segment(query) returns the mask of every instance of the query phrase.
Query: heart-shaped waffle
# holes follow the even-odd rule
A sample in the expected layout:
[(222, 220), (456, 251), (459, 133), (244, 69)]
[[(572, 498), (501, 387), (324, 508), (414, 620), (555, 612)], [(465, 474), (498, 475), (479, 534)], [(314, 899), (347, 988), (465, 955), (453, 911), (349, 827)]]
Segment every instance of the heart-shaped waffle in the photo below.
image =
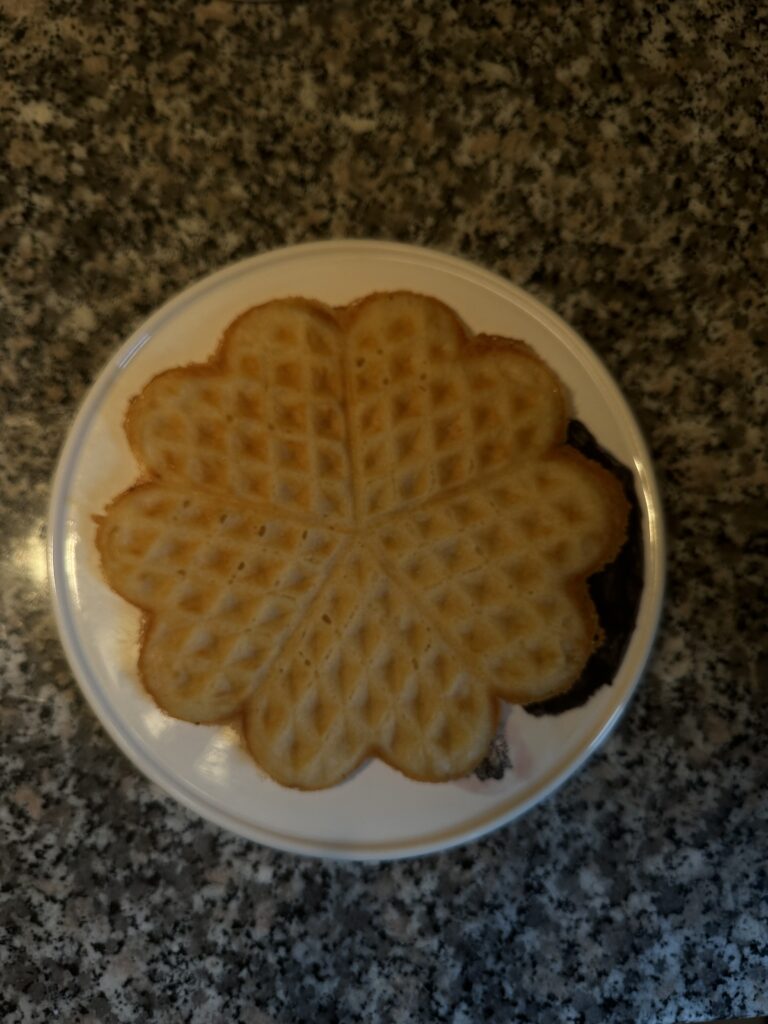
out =
[(167, 371), (153, 379), (130, 404), (125, 429), (145, 476), (108, 506), (98, 525), (97, 544), (109, 585), (145, 613), (138, 673), (159, 706), (185, 720), (210, 723), (244, 711), (246, 741), (255, 760), (280, 783), (308, 789), (335, 784), (369, 756), (378, 756), (411, 777), (435, 782), (465, 774), (484, 756), (495, 732), (499, 698), (520, 703), (551, 697), (574, 683), (599, 638), (599, 626), (585, 579), (615, 556), (625, 536), (627, 505), (615, 478), (565, 445), (565, 401), (556, 375), (521, 342), (471, 334), (448, 307), (433, 299), (401, 292), (372, 295), (341, 310), (300, 299), (278, 300), (247, 311), (230, 326), (209, 362)]

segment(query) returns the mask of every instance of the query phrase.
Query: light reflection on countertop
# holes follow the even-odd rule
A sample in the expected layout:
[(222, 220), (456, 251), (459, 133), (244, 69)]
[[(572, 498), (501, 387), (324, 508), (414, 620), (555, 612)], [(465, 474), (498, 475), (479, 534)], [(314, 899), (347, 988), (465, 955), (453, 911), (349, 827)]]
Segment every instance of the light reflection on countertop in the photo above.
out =
[(24, 578), (37, 590), (47, 591), (48, 581), (48, 570), (46, 545), (43, 533), (43, 523), (39, 519), (28, 533), (11, 544), (8, 559), (11, 569)]

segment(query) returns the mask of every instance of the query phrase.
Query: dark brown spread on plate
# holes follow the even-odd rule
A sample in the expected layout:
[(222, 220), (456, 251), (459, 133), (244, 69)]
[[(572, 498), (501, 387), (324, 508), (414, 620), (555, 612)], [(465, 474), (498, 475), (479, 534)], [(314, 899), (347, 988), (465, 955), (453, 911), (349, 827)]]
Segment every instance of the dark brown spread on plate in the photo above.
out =
[(585, 704), (598, 689), (611, 683), (621, 663), (635, 624), (644, 582), (644, 551), (640, 508), (631, 470), (603, 449), (585, 425), (577, 420), (571, 420), (568, 428), (567, 443), (609, 470), (621, 483), (630, 506), (626, 543), (615, 560), (588, 580), (588, 587), (605, 635), (604, 641), (591, 657), (578, 681), (566, 693), (547, 700), (527, 705), (525, 711), (536, 716), (558, 714)]

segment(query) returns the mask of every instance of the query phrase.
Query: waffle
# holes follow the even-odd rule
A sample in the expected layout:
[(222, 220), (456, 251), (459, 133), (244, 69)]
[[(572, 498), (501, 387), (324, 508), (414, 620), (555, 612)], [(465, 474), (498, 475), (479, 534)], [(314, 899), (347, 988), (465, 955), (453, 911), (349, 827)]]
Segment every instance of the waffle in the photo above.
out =
[(600, 629), (585, 579), (616, 556), (625, 536), (627, 507), (620, 485), (611, 474), (564, 444), (566, 420), (563, 390), (553, 372), (522, 342), (470, 333), (448, 307), (433, 299), (401, 292), (376, 294), (339, 310), (301, 299), (278, 300), (249, 310), (232, 323), (210, 361), (156, 376), (129, 405), (125, 430), (144, 475), (100, 515), (96, 538), (105, 576), (113, 589), (144, 612), (138, 669), (143, 684), (162, 709), (183, 720), (214, 723), (242, 713), (246, 743), (256, 762), (280, 783), (308, 790), (334, 785), (373, 755), (417, 780), (440, 781), (464, 775), (484, 757), (495, 733), (500, 699), (518, 703), (544, 700), (571, 687), (600, 638)]

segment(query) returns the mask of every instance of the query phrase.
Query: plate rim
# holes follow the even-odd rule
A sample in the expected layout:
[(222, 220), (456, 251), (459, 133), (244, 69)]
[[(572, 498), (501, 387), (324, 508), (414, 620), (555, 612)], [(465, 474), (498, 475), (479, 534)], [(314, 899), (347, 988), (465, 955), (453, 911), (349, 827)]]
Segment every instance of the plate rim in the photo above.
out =
[[(598, 352), (568, 323), (536, 297), (494, 271), (468, 259), (418, 245), (374, 239), (334, 239), (287, 245), (239, 259), (195, 280), (154, 309), (107, 358), (82, 397), (71, 419), (54, 468), (48, 506), (46, 555), (50, 596), (60, 642), (78, 687), (102, 726), (135, 768), (173, 798), (203, 818), (238, 835), (288, 853), (314, 857), (356, 861), (381, 861), (419, 857), (469, 843), (515, 820), (552, 795), (584, 766), (610, 735), (629, 706), (643, 676), (655, 643), (664, 604), (666, 579), (666, 534), (661, 494), (648, 444), (633, 410), (618, 383)], [(99, 688), (97, 675), (80, 646), (66, 603), (68, 579), (65, 548), (67, 484), (91, 413), (97, 409), (116, 372), (124, 369), (175, 309), (196, 300), (226, 280), (258, 270), (261, 265), (310, 254), (340, 255), (355, 250), (360, 254), (411, 257), (422, 266), (459, 272), (461, 277), (492, 285), (502, 297), (511, 295), (578, 357), (585, 357), (610, 388), (633, 435), (634, 463), (632, 470), (640, 495), (643, 514), (648, 516), (648, 549), (645, 556), (646, 579), (640, 609), (646, 599), (650, 605), (648, 634), (635, 671), (609, 715), (590, 730), (582, 746), (564, 766), (556, 762), (538, 781), (534, 792), (502, 813), (490, 809), (468, 820), (468, 827), (457, 826), (411, 841), (343, 842), (300, 838), (253, 824), (186, 789), (164, 766), (151, 759), (110, 714), (111, 705)]]

